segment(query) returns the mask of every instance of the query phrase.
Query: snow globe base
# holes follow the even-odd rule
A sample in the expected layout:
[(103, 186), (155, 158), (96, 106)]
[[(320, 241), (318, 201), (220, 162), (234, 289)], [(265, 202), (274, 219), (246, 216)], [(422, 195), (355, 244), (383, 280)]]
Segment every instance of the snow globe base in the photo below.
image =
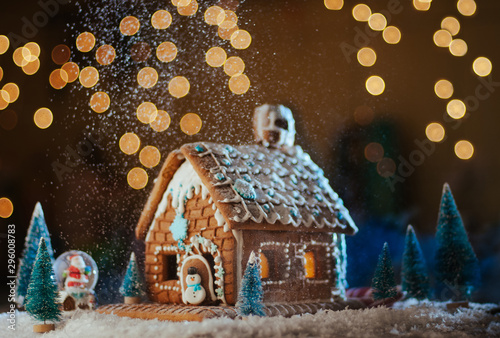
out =
[(55, 329), (55, 324), (35, 324), (33, 327), (33, 332), (38, 333), (43, 333), (51, 331)]
[(124, 304), (137, 304), (141, 303), (141, 297), (124, 297)]

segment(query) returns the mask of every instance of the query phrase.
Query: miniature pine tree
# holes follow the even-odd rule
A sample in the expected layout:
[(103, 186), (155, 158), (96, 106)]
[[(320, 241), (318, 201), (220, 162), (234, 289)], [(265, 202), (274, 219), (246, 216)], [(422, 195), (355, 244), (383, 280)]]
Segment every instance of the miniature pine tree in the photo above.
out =
[(388, 298), (392, 298), (397, 296), (397, 292), (395, 279), (393, 267), (388, 245), (386, 241), (384, 244), (382, 252), (379, 257), (378, 262), (372, 282), (373, 296), (374, 300), (379, 300)]
[(20, 259), (19, 265), (16, 294), (17, 294), (17, 302), (20, 307), (24, 305), (29, 283), (39, 244), (41, 238), (44, 238), (51, 262), (54, 261), (50, 237), (45, 220), (43, 211), (40, 203), (38, 202), (35, 207), (25, 241), (25, 246)]
[(60, 321), (61, 312), (58, 301), (59, 294), (57, 285), (55, 283), (54, 273), (51, 260), (44, 238), (42, 237), (39, 243), (39, 247), (31, 276), (31, 280), (27, 291), (26, 302), (26, 311), (37, 320), (46, 322), (47, 321)]
[[(127, 270), (122, 284), (119, 291), (124, 297), (135, 298), (141, 298), (144, 294), (144, 285), (140, 275), (136, 259), (134, 252), (131, 252), (130, 258)], [(138, 301), (133, 302), (139, 302)]]
[(436, 238), (437, 248), (435, 257), (436, 277), (444, 286), (450, 288), (453, 293), (453, 300), (464, 300), (470, 297), (472, 292), (479, 282), (479, 263), (470, 243), (464, 227), (462, 219), (456, 205), (451, 191), (449, 185), (445, 182), (442, 195), (437, 227)]
[(263, 301), (263, 291), (260, 270), (260, 263), (253, 250), (248, 261), (241, 284), (241, 288), (238, 297), (238, 301), (236, 305), (238, 312), (243, 316), (255, 315), (260, 316), (265, 316)]
[(407, 229), (404, 253), (403, 252), (402, 277), (402, 288), (407, 294), (408, 298), (424, 299), (429, 297), (429, 280), (425, 260), (422, 253), (420, 245), (414, 231), (413, 227), (410, 224)]

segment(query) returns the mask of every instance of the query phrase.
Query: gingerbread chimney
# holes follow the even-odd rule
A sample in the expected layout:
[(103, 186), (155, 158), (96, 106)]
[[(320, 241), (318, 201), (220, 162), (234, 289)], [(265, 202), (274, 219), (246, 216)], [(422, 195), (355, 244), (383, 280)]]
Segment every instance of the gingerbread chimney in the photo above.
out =
[(295, 122), (291, 110), (283, 105), (273, 105), (265, 104), (255, 109), (253, 124), (254, 124), (254, 134), (257, 143), (267, 147), (279, 148), (286, 147), (291, 147), (294, 145), (295, 137)]

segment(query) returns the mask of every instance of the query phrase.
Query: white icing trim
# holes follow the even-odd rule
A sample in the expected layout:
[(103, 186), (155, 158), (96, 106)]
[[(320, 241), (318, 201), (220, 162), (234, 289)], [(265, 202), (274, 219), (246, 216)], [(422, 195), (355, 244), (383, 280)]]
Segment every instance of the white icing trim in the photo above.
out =
[(234, 294), (238, 295), (241, 282), (242, 274), (242, 267), (243, 245), (243, 241), (242, 230), (234, 230), (233, 228), (232, 232), (233, 236), (235, 239), (236, 243), (235, 248), (236, 246), (236, 269), (234, 277), (236, 281), (236, 293)]

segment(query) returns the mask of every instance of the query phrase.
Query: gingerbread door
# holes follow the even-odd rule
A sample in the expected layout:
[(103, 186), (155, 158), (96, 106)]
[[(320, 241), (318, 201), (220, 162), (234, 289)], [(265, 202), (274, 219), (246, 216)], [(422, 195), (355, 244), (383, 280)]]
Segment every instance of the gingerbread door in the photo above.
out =
[(204, 290), (206, 294), (205, 299), (200, 305), (207, 304), (211, 303), (217, 300), (214, 290), (214, 286), (213, 267), (206, 258), (200, 255), (190, 255), (184, 259), (181, 268), (181, 275), (180, 277), (182, 293), (182, 299), (185, 304), (189, 304), (190, 303), (186, 296), (186, 291), (189, 286), (186, 280), (189, 274), (194, 272), (199, 275), (201, 279), (200, 283)]

